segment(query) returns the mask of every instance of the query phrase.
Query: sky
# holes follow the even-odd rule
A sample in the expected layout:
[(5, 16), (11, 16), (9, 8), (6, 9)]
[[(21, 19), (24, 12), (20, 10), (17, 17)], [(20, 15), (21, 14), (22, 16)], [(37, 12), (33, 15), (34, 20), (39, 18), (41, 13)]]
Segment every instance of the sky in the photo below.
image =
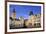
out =
[(14, 8), (16, 12), (16, 18), (19, 18), (21, 15), (24, 19), (28, 19), (29, 17), (29, 12), (32, 11), (34, 15), (35, 14), (40, 14), (41, 12), (41, 6), (35, 6), (23, 5), (10, 5), (9, 8), (10, 8), (9, 12), (10, 10), (10, 15), (12, 15), (13, 11)]

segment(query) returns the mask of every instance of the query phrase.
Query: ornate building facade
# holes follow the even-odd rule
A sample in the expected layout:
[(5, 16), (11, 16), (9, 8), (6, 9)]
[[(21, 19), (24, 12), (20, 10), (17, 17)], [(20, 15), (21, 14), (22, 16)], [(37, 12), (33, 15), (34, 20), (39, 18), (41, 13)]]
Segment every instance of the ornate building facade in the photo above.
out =
[(21, 15), (18, 20), (16, 17), (16, 12), (14, 8), (11, 18), (10, 16), (10, 28), (18, 28), (29, 27), (27, 28), (36, 27), (41, 27), (41, 23), (40, 25), (41, 21), (40, 23), (41, 17), (41, 15), (40, 14), (34, 15), (33, 12), (30, 12), (29, 15), (29, 19), (24, 19)]
[(15, 9), (14, 9), (12, 14), (10, 18), (10, 26), (11, 28), (15, 28), (24, 27), (23, 23), (24, 25), (24, 18), (23, 17), (19, 17), (19, 19), (16, 18), (16, 13)]
[(35, 15), (31, 15), (27, 21), (25, 22), (27, 27), (36, 27), (34, 26), (38, 27), (36, 26), (41, 27), (41, 19), (40, 14), (37, 14), (37, 16)]

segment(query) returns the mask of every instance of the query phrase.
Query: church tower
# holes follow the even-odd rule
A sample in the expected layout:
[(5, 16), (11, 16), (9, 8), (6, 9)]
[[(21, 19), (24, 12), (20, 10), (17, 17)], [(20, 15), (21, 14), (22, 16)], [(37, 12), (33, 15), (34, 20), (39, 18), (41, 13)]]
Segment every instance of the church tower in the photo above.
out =
[(15, 19), (16, 19), (16, 13), (15, 9), (13, 9), (12, 18)]
[(33, 11), (30, 11), (29, 14), (29, 18), (30, 20), (33, 15)]

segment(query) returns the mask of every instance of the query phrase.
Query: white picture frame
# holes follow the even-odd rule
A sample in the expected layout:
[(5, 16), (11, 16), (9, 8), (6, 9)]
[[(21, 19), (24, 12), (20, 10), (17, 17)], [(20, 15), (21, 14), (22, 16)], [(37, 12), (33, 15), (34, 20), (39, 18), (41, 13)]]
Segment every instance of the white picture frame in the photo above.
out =
[[(44, 8), (43, 10), (44, 6), (44, 3), (34, 2), (35, 3), (31, 2), (7, 2), (7, 32), (31, 32), (40, 31), (44, 31)], [(41, 6), (41, 21), (40, 19), (41, 23), (41, 27), (39, 28), (26, 28), (14, 29), (10, 29), (9, 24), (10, 24), (9, 21), (9, 6), (11, 5), (24, 5), (35, 6)], [(36, 8), (36, 10), (37, 10), (37, 9)]]

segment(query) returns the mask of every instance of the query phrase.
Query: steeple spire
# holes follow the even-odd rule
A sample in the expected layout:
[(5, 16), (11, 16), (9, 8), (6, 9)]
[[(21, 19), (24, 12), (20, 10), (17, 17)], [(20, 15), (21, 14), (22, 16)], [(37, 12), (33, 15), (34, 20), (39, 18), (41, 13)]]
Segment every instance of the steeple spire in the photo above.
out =
[(13, 13), (16, 13), (15, 8), (13, 9)]
[(15, 19), (16, 17), (16, 12), (14, 7), (13, 9), (12, 18)]

